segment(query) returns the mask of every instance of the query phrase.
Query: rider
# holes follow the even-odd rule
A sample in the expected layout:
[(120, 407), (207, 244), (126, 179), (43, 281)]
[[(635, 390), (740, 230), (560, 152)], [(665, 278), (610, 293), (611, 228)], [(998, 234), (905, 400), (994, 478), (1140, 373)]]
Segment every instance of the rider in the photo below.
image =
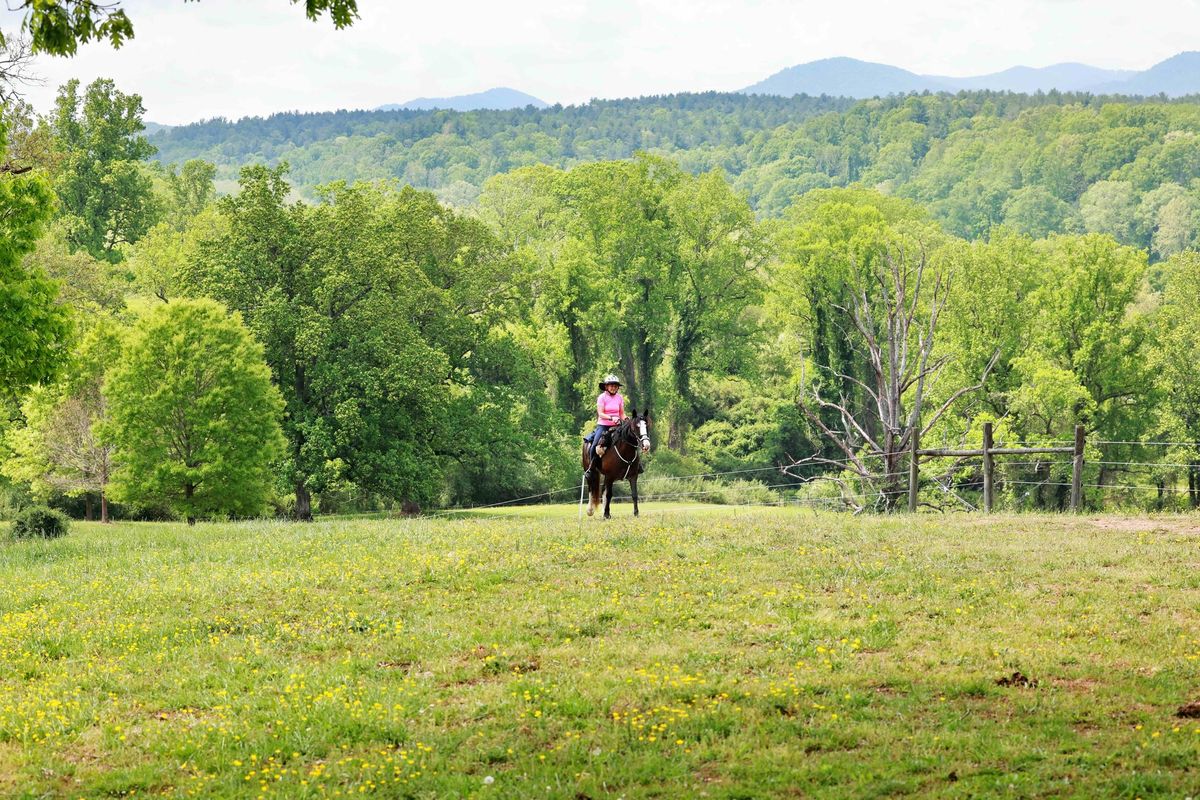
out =
[(584, 474), (585, 479), (590, 480), (594, 471), (598, 466), (596, 462), (596, 447), (609, 429), (615, 426), (625, 418), (624, 399), (620, 393), (622, 386), (620, 379), (614, 374), (609, 373), (599, 384), (601, 392), (597, 399), (597, 427), (589, 438), (589, 465)]

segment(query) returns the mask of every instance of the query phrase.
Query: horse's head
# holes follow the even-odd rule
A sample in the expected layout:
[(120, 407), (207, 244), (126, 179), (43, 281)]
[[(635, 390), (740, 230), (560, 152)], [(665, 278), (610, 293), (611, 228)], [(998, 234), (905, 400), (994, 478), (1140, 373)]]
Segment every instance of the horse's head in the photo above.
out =
[(643, 452), (648, 452), (650, 448), (650, 441), (648, 433), (650, 425), (650, 418), (648, 409), (639, 414), (636, 408), (630, 408), (630, 415), (631, 428), (637, 439)]

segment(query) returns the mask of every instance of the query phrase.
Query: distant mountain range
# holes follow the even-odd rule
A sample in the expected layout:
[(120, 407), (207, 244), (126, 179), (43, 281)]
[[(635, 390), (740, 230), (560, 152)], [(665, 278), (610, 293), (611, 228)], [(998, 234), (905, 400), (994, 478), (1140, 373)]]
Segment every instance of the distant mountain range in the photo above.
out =
[(1181, 96), (1200, 92), (1200, 52), (1190, 51), (1176, 55), (1144, 71), (1109, 70), (1078, 63), (1063, 63), (1042, 68), (1016, 67), (988, 75), (965, 77), (922, 75), (898, 67), (843, 57), (823, 59), (787, 68), (741, 91), (745, 93), (790, 96), (799, 94), (840, 96), (862, 98), (929, 91), (991, 90), (1030, 93), (1054, 90), (1108, 94)]
[(442, 109), (460, 111), (470, 111), (483, 109), (504, 110), (532, 106), (536, 108), (547, 108), (548, 104), (534, 96), (506, 87), (497, 87), (478, 93), (438, 98), (421, 97), (399, 104), (390, 104), (379, 106), (377, 110), (385, 111), (402, 110), (421, 110)]

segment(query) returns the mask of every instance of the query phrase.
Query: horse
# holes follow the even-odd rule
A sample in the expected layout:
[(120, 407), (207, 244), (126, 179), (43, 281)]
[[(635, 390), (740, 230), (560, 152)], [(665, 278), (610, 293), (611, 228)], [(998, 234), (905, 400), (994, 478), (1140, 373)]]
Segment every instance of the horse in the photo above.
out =
[[(634, 517), (639, 515), (637, 484), (642, 453), (649, 451), (650, 443), (648, 434), (649, 416), (647, 411), (639, 415), (635, 409), (631, 409), (630, 416), (607, 432), (597, 448), (598, 468), (594, 470), (588, 484), (589, 493), (588, 516), (593, 515), (600, 502), (600, 477), (604, 476), (604, 519), (611, 519), (610, 508), (613, 486), (618, 480), (627, 480), (630, 485), (633, 503)], [(586, 471), (589, 465), (588, 442), (583, 442), (582, 465)]]

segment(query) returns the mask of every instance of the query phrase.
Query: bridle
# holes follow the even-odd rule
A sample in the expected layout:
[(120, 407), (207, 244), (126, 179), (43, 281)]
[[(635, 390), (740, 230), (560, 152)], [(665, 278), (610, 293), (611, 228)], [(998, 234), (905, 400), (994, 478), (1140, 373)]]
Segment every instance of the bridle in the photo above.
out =
[[(620, 461), (626, 465), (625, 473), (622, 479), (626, 480), (633, 465), (637, 463), (643, 450), (648, 450), (650, 445), (645, 418), (635, 418), (620, 426), (616, 432), (621, 435), (613, 441), (613, 449)], [(631, 445), (634, 450), (631, 458), (626, 459), (621, 452), (620, 448), (622, 444)], [(638, 431), (634, 433), (635, 423)]]

